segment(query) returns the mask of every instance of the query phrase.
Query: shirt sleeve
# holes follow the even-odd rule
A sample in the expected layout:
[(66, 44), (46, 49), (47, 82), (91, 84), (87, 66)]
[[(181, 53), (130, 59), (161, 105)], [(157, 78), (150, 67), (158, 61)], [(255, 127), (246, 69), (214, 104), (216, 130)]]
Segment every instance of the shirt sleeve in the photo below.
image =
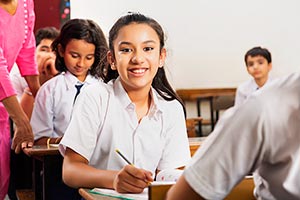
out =
[(172, 169), (181, 167), (186, 165), (190, 159), (190, 152), (188, 138), (185, 123), (185, 119), (183, 110), (181, 105), (178, 101), (174, 100), (168, 107), (171, 108), (163, 120), (168, 122), (167, 127), (165, 132), (166, 138), (165, 146), (163, 150), (163, 154), (158, 166), (158, 170), (168, 169)]
[(34, 139), (36, 140), (42, 137), (53, 137), (53, 126), (54, 128), (53, 120), (54, 116), (53, 107), (53, 88), (55, 88), (49, 85), (50, 82), (43, 84), (42, 86), (39, 90), (36, 96), (33, 110), (30, 123), (31, 123), (34, 134)]
[[(247, 106), (234, 107), (226, 111), (223, 115), (212, 133), (211, 133), (198, 150), (184, 172), (184, 176), (189, 184), (195, 191), (206, 199), (224, 199), (225, 197), (238, 182), (244, 178), (244, 176), (254, 171), (262, 160), (267, 147), (263, 142), (266, 137), (264, 133), (269, 132), (264, 125), (264, 114), (260, 111), (261, 106), (257, 106), (257, 102), (253, 101), (247, 101)], [(251, 106), (248, 104), (254, 104)]]
[(76, 100), (73, 110), (71, 119), (67, 129), (59, 145), (59, 150), (63, 156), (67, 147), (73, 150), (90, 161), (96, 147), (100, 124), (103, 119), (101, 112), (104, 108), (103, 99), (98, 91), (105, 88), (99, 88), (99, 84), (95, 84), (97, 88), (93, 87), (86, 87), (81, 93)]
[(0, 46), (0, 101), (1, 101), (5, 98), (16, 94), (16, 93), (10, 80), (7, 64), (7, 62), (4, 56), (4, 53), (2, 48)]
[(34, 4), (32, 0), (27, 0), (27, 4), (28, 18), (27, 25), (25, 23), (25, 26), (27, 26), (27, 33), (25, 35), (25, 41), (17, 57), (16, 62), (19, 68), (20, 72), (22, 76), (31, 75), (38, 75), (37, 64), (36, 65), (35, 54), (36, 44), (35, 40), (34, 31), (35, 16), (34, 9)]
[(237, 106), (241, 105), (244, 99), (243, 95), (241, 91), (241, 89), (239, 86), (236, 91), (235, 101), (234, 105)]

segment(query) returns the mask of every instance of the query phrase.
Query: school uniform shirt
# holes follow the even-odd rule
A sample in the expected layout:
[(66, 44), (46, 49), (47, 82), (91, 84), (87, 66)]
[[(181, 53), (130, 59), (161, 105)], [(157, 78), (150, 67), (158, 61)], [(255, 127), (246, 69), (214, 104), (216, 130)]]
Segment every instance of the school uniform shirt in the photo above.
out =
[(77, 90), (75, 86), (79, 84), (84, 84), (81, 91), (89, 84), (95, 83), (99, 80), (89, 74), (83, 83), (82, 83), (73, 75), (68, 71), (58, 75), (43, 84), (39, 90), (36, 97), (30, 123), (31, 123), (34, 135), (34, 139), (36, 140), (42, 137), (59, 137), (63, 136), (66, 129), (70, 120), (74, 102), (74, 100)]
[(24, 93), (25, 88), (29, 87), (28, 86), (27, 82), (26, 82), (25, 78), (20, 75), (19, 71), (15, 71), (10, 73), (10, 78), (17, 95), (18, 100), (20, 101), (22, 96)]
[[(293, 74), (280, 79), (275, 80), (261, 91), (261, 90), (250, 96), (244, 104), (230, 109), (224, 113), (213, 132), (211, 133), (198, 150), (186, 168), (183, 174), (191, 187), (198, 193), (206, 199), (223, 199), (230, 192), (232, 188), (248, 174), (254, 171), (256, 171), (263, 181), (259, 186), (255, 188), (255, 196), (259, 199), (300, 199), (300, 193), (294, 191), (294, 187), (299, 189), (299, 176), (296, 178), (291, 178), (291, 174), (295, 174), (299, 175), (300, 163), (296, 158), (299, 158), (300, 144), (300, 136), (299, 132), (300, 128), (300, 74)], [(294, 173), (296, 168), (299, 173)]]
[(64, 155), (66, 147), (70, 148), (88, 160), (90, 165), (98, 169), (111, 170), (121, 170), (127, 163), (114, 151), (118, 149), (124, 154), (127, 159), (137, 167), (149, 170), (155, 175), (155, 170), (172, 169), (185, 166), (190, 157), (190, 153), (189, 146), (185, 124), (185, 119), (183, 109), (180, 103), (176, 100), (166, 101), (152, 88), (151, 93), (152, 102), (148, 114), (138, 123), (134, 105), (127, 94), (122, 85), (119, 78), (106, 84), (102, 83), (98, 83), (88, 87), (83, 91), (82, 95), (78, 97), (73, 113), (71, 121), (59, 146), (60, 152)]
[[(238, 87), (236, 92), (235, 101), (235, 106), (241, 105), (251, 94), (255, 92), (259, 89), (260, 89), (258, 85), (256, 83), (254, 79), (251, 79), (243, 83), (239, 86)], [(265, 84), (260, 88), (262, 88), (269, 84), (272, 80), (270, 77)]]

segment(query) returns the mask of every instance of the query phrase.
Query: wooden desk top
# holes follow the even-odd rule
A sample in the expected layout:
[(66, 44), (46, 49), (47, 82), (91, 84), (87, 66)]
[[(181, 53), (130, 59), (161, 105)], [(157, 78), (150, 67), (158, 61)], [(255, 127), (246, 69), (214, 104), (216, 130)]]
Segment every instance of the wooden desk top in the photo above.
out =
[[(240, 183), (233, 188), (233, 189), (225, 199), (226, 200), (233, 200), (240, 199), (255, 200), (255, 196), (254, 198), (253, 193), (254, 185), (253, 178), (244, 178)], [(152, 188), (148, 188), (149, 190), (149, 200), (163, 200), (165, 197), (166, 193), (171, 186), (172, 185), (160, 185)], [(82, 197), (87, 200), (113, 200), (117, 198), (94, 194), (89, 192), (89, 189), (79, 188), (79, 192)]]
[[(60, 154), (57, 146), (52, 146), (47, 147), (47, 145), (35, 145), (31, 148), (26, 148), (23, 150), (25, 154), (29, 155), (30, 156), (37, 156), (54, 155), (58, 155)], [(193, 150), (197, 150), (206, 137), (190, 137), (189, 140), (190, 148)]]
[(23, 149), (24, 153), (30, 156), (37, 156), (54, 155), (58, 155), (60, 154), (57, 146), (50, 145), (49, 147), (46, 145), (35, 145), (31, 148), (27, 148)]
[(228, 96), (235, 95), (236, 89), (237, 88), (208, 88), (204, 89), (180, 89), (176, 90), (177, 93), (183, 101), (193, 101), (197, 100), (197, 98), (211, 97), (220, 96)]
[(189, 143), (191, 155), (192, 157), (194, 154), (201, 145), (203, 141), (204, 141), (206, 137), (190, 137), (189, 139)]

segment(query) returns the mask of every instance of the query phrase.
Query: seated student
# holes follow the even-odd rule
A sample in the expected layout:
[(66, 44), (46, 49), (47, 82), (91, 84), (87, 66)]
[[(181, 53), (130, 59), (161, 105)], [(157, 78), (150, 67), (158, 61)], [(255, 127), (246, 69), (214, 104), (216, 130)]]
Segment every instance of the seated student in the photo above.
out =
[[(57, 74), (59, 72), (55, 68), (54, 64), (55, 62), (55, 55), (51, 49), (51, 45), (54, 39), (58, 36), (59, 32), (55, 27), (45, 27), (37, 30), (35, 35), (36, 43), (36, 49), (35, 54), (38, 66), (40, 84), (42, 84)], [(33, 107), (34, 99), (32, 95), (24, 78), (20, 75), (19, 71), (15, 71), (15, 73), (11, 73), (10, 75), (13, 85), (16, 90), (18, 99), (23, 109), (29, 118), (30, 119)]]
[(279, 199), (300, 200), (299, 188), (300, 160), (300, 136), (299, 132), (300, 128), (300, 109), (299, 105), (300, 99), (300, 74), (293, 74), (272, 82), (271, 84), (262, 91), (258, 91), (249, 97), (247, 101), (243, 104), (225, 112), (215, 129), (209, 136), (201, 146), (196, 153), (175, 186), (169, 190), (167, 200), (188, 199), (223, 199), (232, 189), (235, 185), (243, 179), (246, 175), (255, 171), (261, 178), (262, 182), (259, 187), (255, 187), (254, 195), (259, 199)]
[(66, 129), (70, 120), (73, 106), (76, 97), (81, 89), (83, 89), (86, 85), (94, 83), (98, 81), (100, 67), (105, 59), (108, 48), (104, 34), (98, 25), (94, 22), (90, 20), (80, 19), (73, 19), (64, 24), (59, 35), (53, 42), (52, 47), (56, 54), (56, 69), (62, 73), (56, 76), (42, 85), (36, 97), (31, 120), (31, 124), (34, 132), (35, 144), (58, 144)]
[(272, 68), (272, 66), (271, 53), (265, 48), (259, 47), (255, 47), (251, 49), (246, 53), (244, 58), (248, 73), (254, 78), (252, 79), (251, 79), (241, 84), (237, 89), (235, 100), (235, 105), (241, 105), (248, 97), (250, 95), (259, 89), (271, 82), (271, 80), (269, 77), (269, 73)]
[[(78, 99), (74, 108), (71, 121), (59, 146), (61, 152), (64, 156), (63, 171), (63, 179), (66, 184), (72, 187), (85, 187), (89, 188), (100, 187), (114, 189), (119, 192), (141, 193), (153, 179), (156, 172), (166, 169), (174, 169), (183, 167), (190, 158), (190, 153), (185, 124), (184, 105), (170, 85), (165, 74), (164, 64), (166, 53), (164, 46), (164, 34), (160, 25), (153, 19), (137, 13), (130, 13), (117, 20), (109, 32), (109, 46), (108, 59), (110, 66), (105, 77), (105, 81), (110, 81), (106, 84), (102, 82), (87, 87)], [(133, 165), (128, 164), (116, 153), (116, 149), (120, 150)]]
[[(62, 73), (44, 83), (38, 92), (36, 97), (31, 119), (31, 124), (34, 132), (35, 144), (42, 145), (58, 144), (66, 130), (70, 120), (74, 102), (79, 92), (83, 90), (86, 85), (98, 82), (98, 77), (100, 77), (100, 65), (107, 65), (106, 55), (108, 50), (106, 39), (101, 29), (96, 23), (91, 20), (81, 19), (73, 19), (66, 22), (62, 27), (59, 36), (52, 42), (52, 47), (56, 54), (55, 66), (57, 70)], [(79, 199), (77, 190), (72, 189), (63, 184), (61, 175), (62, 161), (62, 156), (57, 159), (52, 161), (49, 167), (50, 168), (51, 180), (47, 180), (51, 196), (48, 196), (47, 199)]]

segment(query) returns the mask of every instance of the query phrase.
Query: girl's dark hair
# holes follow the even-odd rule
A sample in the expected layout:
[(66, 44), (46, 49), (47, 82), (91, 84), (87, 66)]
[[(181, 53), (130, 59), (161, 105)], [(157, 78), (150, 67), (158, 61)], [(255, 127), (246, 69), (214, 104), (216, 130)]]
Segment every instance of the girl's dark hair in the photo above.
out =
[[(142, 24), (146, 24), (155, 30), (159, 38), (160, 42), (160, 51), (162, 50), (165, 44), (164, 32), (162, 28), (157, 21), (142, 14), (138, 13), (130, 13), (118, 19), (110, 30), (109, 33), (109, 47), (112, 54), (114, 57), (114, 48), (113, 43), (115, 39), (116, 39), (121, 28), (128, 25), (133, 23)], [(167, 79), (164, 67), (159, 67), (157, 73), (152, 81), (152, 86), (159, 94), (162, 97), (166, 100), (169, 101), (176, 99), (180, 102), (183, 107), (185, 115), (186, 114), (185, 105), (181, 99), (173, 89)], [(117, 70), (113, 70), (108, 66), (104, 81), (107, 82), (112, 79), (116, 79), (119, 75)]]
[(104, 75), (105, 73), (101, 71), (107, 69), (107, 55), (108, 47), (106, 39), (104, 34), (100, 27), (94, 21), (87, 19), (71, 19), (64, 24), (61, 29), (59, 36), (54, 40), (52, 44), (52, 48), (56, 53), (56, 59), (55, 64), (58, 71), (62, 72), (67, 70), (63, 57), (61, 57), (58, 51), (59, 44), (64, 50), (69, 42), (74, 39), (80, 40), (84, 40), (87, 42), (95, 45), (95, 59), (93, 65), (91, 66), (90, 73), (93, 76), (104, 79)]

